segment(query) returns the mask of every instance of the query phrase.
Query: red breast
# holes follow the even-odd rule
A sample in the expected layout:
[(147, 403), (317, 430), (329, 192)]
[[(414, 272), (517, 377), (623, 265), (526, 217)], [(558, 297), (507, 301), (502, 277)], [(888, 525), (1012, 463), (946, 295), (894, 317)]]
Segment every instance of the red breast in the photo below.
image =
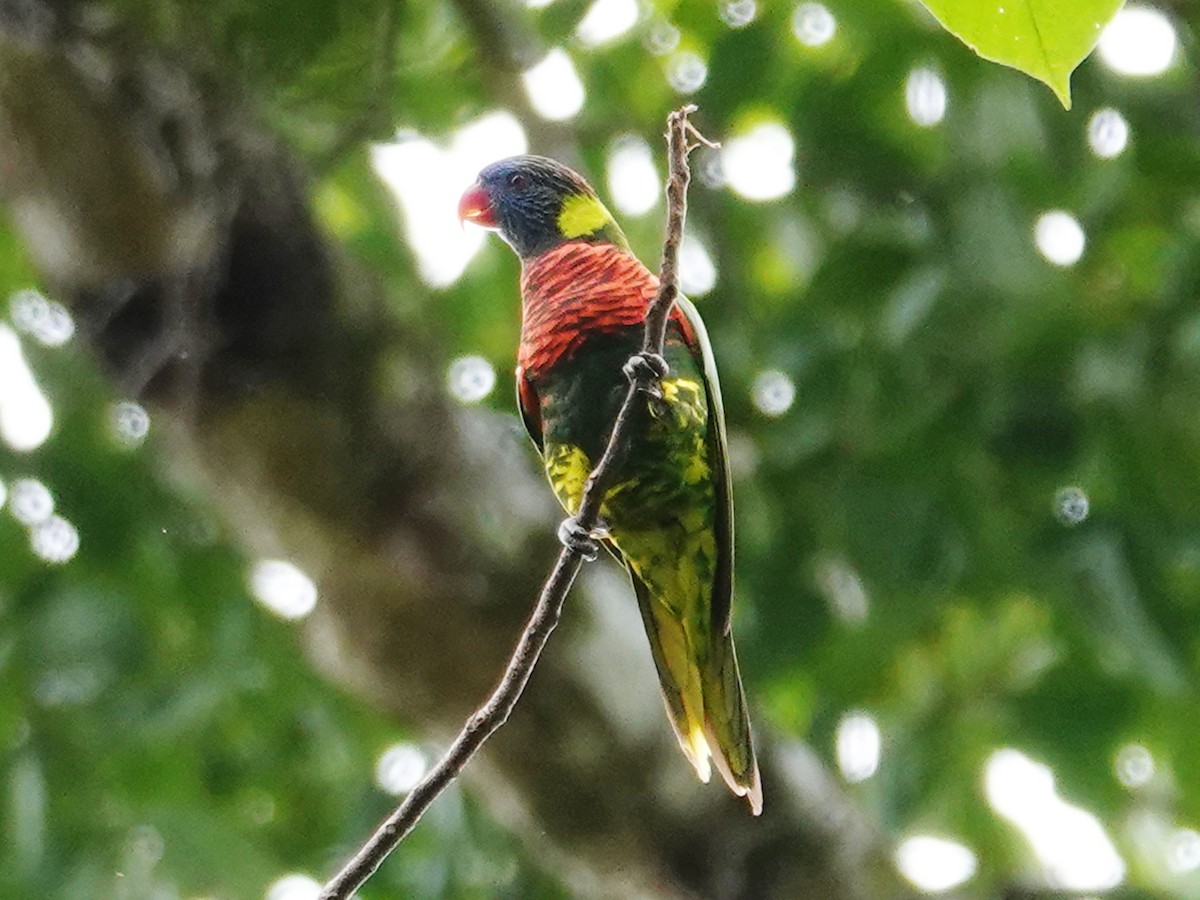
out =
[(523, 304), (522, 334), (518, 362), (529, 376), (536, 377), (576, 351), (589, 335), (637, 325), (644, 321), (645, 311), (657, 292), (658, 280), (643, 264), (627, 251), (611, 244), (574, 242), (564, 244), (524, 263), (521, 281)]

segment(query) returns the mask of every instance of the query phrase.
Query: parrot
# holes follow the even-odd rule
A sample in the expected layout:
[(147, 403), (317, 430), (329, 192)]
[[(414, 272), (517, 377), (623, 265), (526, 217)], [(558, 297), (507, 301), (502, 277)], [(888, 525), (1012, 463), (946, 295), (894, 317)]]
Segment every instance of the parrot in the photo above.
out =
[[(732, 792), (746, 799), (754, 816), (761, 814), (763, 800), (749, 717), (731, 630), (733, 579), (733, 512), (726, 429), (713, 351), (696, 307), (680, 295), (669, 319), (663, 354), (667, 369), (660, 388), (636, 408), (634, 437), (601, 507), (602, 526), (595, 536), (629, 572), (669, 718), (680, 747), (703, 783), (711, 779), (710, 759)], [(622, 367), (641, 351), (646, 313), (658, 290), (658, 279), (633, 254), (621, 228), (583, 176), (546, 156), (521, 155), (487, 165), (459, 200), (458, 218), (497, 232), (519, 257), (522, 318), (516, 372), (518, 406), (524, 425), (542, 458), (551, 489), (570, 517), (577, 513), (591, 468), (599, 461), (630, 384)], [(571, 547), (569, 527), (559, 535)], [(584, 547), (594, 535), (581, 534)]]

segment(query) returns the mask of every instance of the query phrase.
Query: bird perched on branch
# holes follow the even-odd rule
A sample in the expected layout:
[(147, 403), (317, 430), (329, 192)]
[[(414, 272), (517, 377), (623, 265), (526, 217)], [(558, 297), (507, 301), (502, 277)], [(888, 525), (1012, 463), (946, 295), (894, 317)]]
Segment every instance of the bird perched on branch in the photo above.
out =
[[(604, 545), (627, 567), (635, 590), (670, 719), (681, 747), (703, 782), (710, 779), (710, 758), (734, 793), (746, 797), (755, 815), (762, 811), (762, 791), (730, 625), (733, 578), (733, 511), (723, 410), (712, 352), (703, 324), (691, 303), (680, 297), (669, 321), (663, 356), (669, 368), (658, 394), (639, 407), (635, 436), (601, 508)], [(658, 279), (633, 255), (621, 230), (588, 183), (572, 170), (548, 158), (519, 155), (487, 166), (459, 202), (459, 218), (497, 231), (521, 258), (522, 328), (517, 371), (518, 404), (526, 427), (541, 455), (553, 490), (571, 517), (577, 513), (589, 472), (599, 460), (629, 386), (622, 367), (641, 349), (646, 312), (658, 289)]]

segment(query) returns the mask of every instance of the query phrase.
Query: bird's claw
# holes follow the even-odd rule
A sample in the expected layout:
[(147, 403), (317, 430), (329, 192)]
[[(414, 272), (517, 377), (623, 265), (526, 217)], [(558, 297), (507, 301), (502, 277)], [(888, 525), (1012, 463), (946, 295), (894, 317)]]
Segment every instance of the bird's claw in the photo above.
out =
[(579, 555), (586, 561), (594, 561), (597, 557), (599, 550), (598, 540), (607, 537), (607, 529), (602, 523), (590, 531), (581, 525), (577, 517), (572, 516), (565, 519), (560, 523), (557, 534), (560, 541), (567, 549)]
[(669, 370), (667, 362), (660, 354), (649, 352), (641, 352), (630, 357), (623, 367), (626, 377), (641, 391), (655, 397), (662, 397), (662, 392), (659, 383)]

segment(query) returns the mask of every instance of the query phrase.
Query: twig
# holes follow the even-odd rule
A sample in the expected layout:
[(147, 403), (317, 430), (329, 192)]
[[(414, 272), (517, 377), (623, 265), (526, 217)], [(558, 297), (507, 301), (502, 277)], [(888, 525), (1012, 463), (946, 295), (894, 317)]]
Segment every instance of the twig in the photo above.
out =
[[(677, 260), (686, 216), (686, 196), (690, 175), (687, 157), (697, 144), (692, 141), (712, 146), (689, 122), (688, 116), (698, 108), (691, 103), (668, 115), (666, 136), (668, 153), (667, 218), (661, 261), (658, 291), (646, 313), (642, 355), (662, 356), (668, 319), (678, 294)], [(602, 502), (615, 476), (620, 458), (627, 449), (639, 393), (652, 389), (654, 382), (639, 381), (631, 376), (631, 384), (616, 418), (603, 455), (588, 477), (577, 517), (578, 524), (590, 532), (596, 527)]]
[[(348, 900), (413, 828), (434, 799), (456, 778), (474, 754), (510, 716), (553, 629), (557, 625), (565, 599), (584, 559), (579, 550), (564, 546), (541, 592), (539, 599), (500, 681), (490, 697), (468, 720), (446, 753), (337, 875), (326, 884), (318, 900)], [(677, 261), (686, 213), (686, 193), (690, 175), (686, 157), (698, 143), (710, 145), (687, 120), (696, 107), (691, 104), (669, 114), (667, 132), (669, 175), (667, 187), (668, 210), (658, 292), (647, 311), (642, 356), (662, 356), (667, 320), (678, 294)], [(615, 420), (603, 455), (587, 480), (577, 517), (577, 524), (590, 533), (598, 526), (600, 507), (629, 443), (640, 393), (654, 388), (659, 376), (643, 374), (631, 378), (631, 384)]]

